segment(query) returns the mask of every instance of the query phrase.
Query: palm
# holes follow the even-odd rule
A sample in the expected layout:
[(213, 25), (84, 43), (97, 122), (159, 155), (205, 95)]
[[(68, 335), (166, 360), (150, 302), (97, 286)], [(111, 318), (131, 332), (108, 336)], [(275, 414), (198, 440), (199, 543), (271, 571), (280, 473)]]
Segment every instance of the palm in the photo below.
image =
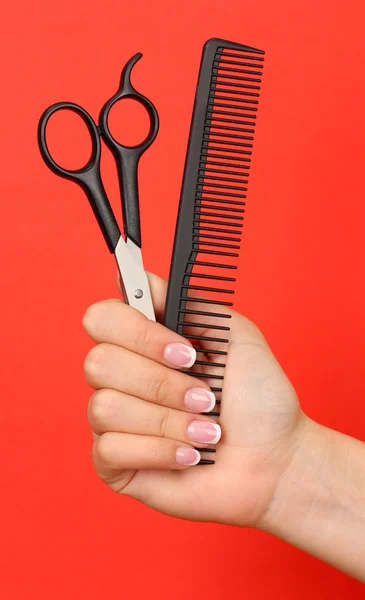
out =
[(179, 471), (164, 471), (144, 470), (120, 474), (111, 485), (137, 498), (149, 506), (168, 514), (192, 520), (203, 520), (254, 525), (267, 508), (281, 473), (290, 459), (293, 434), (299, 422), (300, 411), (295, 392), (267, 345), (261, 334), (251, 322), (233, 312), (231, 337), (225, 372), (220, 421), (223, 431), (223, 437), (217, 449), (215, 465)]

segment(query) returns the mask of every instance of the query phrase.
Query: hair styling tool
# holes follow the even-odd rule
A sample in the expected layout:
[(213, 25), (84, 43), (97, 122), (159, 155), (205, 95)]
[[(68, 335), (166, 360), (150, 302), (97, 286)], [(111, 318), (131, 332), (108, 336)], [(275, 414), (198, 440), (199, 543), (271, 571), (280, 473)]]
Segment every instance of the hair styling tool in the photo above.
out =
[[(122, 72), (118, 90), (103, 106), (100, 113), (98, 127), (86, 110), (76, 104), (68, 102), (59, 102), (46, 109), (40, 119), (38, 127), (38, 141), (40, 152), (47, 166), (56, 174), (77, 183), (84, 190), (98, 222), (110, 252), (115, 255), (121, 278), (125, 302), (136, 308), (151, 320), (156, 320), (147, 276), (144, 270), (141, 249), (141, 239), (137, 172), (140, 158), (153, 142), (157, 134), (159, 126), (158, 112), (150, 101), (134, 89), (130, 79), (132, 68), (143, 55), (139, 52), (127, 62)], [(92, 141), (92, 152), (89, 160), (83, 168), (75, 170), (64, 169), (55, 162), (48, 149), (46, 138), (46, 128), (51, 115), (60, 110), (69, 110), (79, 115), (86, 125)], [(136, 146), (125, 146), (117, 142), (111, 134), (108, 125), (108, 115), (114, 104), (124, 98), (131, 98), (144, 106), (148, 113), (150, 121), (150, 129), (145, 140)], [(121, 234), (103, 185), (100, 172), (101, 147), (100, 136), (112, 153), (116, 163), (121, 194), (125, 240)]]
[[(183, 179), (170, 273), (164, 321), (166, 326), (192, 341), (199, 357), (189, 375), (207, 379), (217, 398), (217, 405), (221, 404), (229, 328), (227, 324), (230, 317), (223, 307), (232, 307), (232, 302), (222, 298), (235, 292), (230, 287), (237, 280), (229, 274), (237, 268), (236, 261), (240, 247), (245, 203), (259, 100), (264, 51), (220, 39), (209, 39), (204, 46), (196, 92)], [(202, 459), (201, 464), (211, 464), (215, 461)], [(198, 449), (202, 452), (214, 452), (214, 449)], [(210, 416), (220, 416), (218, 412), (210, 412)]]

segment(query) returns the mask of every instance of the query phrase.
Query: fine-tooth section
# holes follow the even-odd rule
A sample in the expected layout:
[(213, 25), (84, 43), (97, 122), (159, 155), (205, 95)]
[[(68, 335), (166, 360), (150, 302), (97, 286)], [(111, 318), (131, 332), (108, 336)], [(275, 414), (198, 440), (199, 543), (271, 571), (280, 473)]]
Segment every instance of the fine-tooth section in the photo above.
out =
[[(216, 394), (216, 403), (220, 406), (229, 332), (228, 320), (232, 316), (227, 312), (233, 303), (223, 298), (234, 293), (233, 287), (215, 287), (216, 282), (234, 283), (237, 278), (230, 276), (236, 270), (242, 236), (246, 200), (248, 191), (264, 57), (264, 51), (220, 39), (210, 39), (204, 47), (196, 93), (180, 200), (165, 312), (165, 325), (190, 340), (198, 354), (193, 370), (188, 371), (193, 377), (217, 381), (218, 387), (209, 387)], [(200, 464), (213, 464), (214, 461), (202, 458)], [(218, 412), (210, 412), (210, 416), (219, 416)], [(212, 451), (199, 448), (200, 453)], [(228, 337), (219, 337), (224, 331)]]

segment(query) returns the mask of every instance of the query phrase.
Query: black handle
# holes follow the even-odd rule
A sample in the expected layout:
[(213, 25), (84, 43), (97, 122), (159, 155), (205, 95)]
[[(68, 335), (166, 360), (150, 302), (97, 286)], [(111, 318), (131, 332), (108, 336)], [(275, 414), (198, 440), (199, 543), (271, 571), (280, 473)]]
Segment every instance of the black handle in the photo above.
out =
[[(120, 231), (108, 199), (101, 179), (100, 170), (100, 162), (101, 150), (100, 135), (98, 129), (91, 116), (80, 106), (76, 104), (68, 102), (59, 102), (46, 109), (40, 118), (38, 126), (38, 143), (41, 155), (45, 163), (55, 174), (63, 178), (68, 179), (80, 185), (86, 194), (107, 244), (109, 251), (113, 253), (120, 237)], [(49, 152), (46, 139), (46, 130), (47, 124), (51, 116), (59, 110), (69, 110), (74, 112), (80, 116), (86, 125), (91, 137), (92, 145), (92, 150), (91, 155), (87, 163), (84, 167), (75, 170), (65, 169), (56, 163)]]
[[(122, 72), (119, 88), (115, 95), (107, 101), (101, 110), (99, 118), (99, 125), (102, 138), (113, 154), (117, 165), (122, 204), (124, 227), (125, 234), (141, 248), (141, 238), (137, 173), (139, 160), (142, 155), (153, 142), (157, 134), (159, 126), (159, 119), (157, 111), (152, 102), (135, 90), (130, 79), (132, 68), (143, 55), (139, 52), (127, 62)], [(150, 121), (150, 129), (144, 141), (134, 146), (123, 145), (116, 141), (109, 131), (108, 118), (110, 110), (115, 103), (124, 98), (130, 98), (137, 101), (147, 110)]]

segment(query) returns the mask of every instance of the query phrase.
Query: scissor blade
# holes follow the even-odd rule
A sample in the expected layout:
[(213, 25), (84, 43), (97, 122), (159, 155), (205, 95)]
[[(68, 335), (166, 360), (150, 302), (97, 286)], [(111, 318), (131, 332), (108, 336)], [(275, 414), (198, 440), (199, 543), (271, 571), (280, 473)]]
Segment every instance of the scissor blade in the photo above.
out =
[(121, 235), (115, 249), (115, 255), (118, 267), (120, 272), (125, 302), (138, 310), (151, 320), (156, 320), (153, 305), (148, 279), (143, 267), (142, 257), (140, 248), (133, 243), (129, 238), (127, 244)]

